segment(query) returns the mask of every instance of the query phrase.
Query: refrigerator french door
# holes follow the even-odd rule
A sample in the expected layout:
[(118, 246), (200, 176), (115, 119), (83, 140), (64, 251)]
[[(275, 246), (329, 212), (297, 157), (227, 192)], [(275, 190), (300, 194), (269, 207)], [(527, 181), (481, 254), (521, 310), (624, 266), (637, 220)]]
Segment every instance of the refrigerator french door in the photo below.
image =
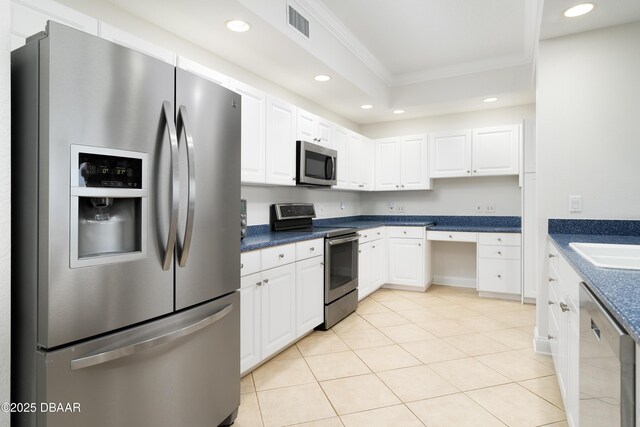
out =
[(43, 403), (80, 403), (81, 411), (74, 414), (44, 411), (14, 417), (16, 424), (57, 426), (92, 425), (214, 425), (233, 415), (239, 404), (239, 249), (238, 228), (240, 188), (240, 96), (215, 84), (140, 53), (50, 21), (45, 32), (12, 53), (13, 295), (13, 360), (12, 393), (15, 401)]

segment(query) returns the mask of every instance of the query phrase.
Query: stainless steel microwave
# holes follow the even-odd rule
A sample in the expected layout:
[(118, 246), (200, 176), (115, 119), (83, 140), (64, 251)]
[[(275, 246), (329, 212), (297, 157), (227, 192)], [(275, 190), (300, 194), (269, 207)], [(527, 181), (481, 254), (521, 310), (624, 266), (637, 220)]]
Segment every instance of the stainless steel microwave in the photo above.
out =
[(337, 166), (337, 151), (319, 145), (304, 141), (296, 141), (296, 184), (303, 186), (331, 186), (337, 184), (336, 176)]

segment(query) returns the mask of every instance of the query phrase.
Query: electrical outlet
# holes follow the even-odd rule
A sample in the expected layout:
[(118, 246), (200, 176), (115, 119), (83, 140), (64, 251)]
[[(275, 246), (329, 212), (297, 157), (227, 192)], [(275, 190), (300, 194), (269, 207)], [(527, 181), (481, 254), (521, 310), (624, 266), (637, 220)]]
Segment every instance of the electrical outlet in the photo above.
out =
[(495, 204), (491, 203), (485, 206), (485, 212), (488, 213), (495, 213)]
[(346, 206), (344, 201), (341, 201), (340, 204), (340, 209), (343, 210), (344, 210)]
[(477, 203), (476, 206), (475, 212), (479, 214), (483, 212), (482, 204), (481, 203)]
[(405, 212), (405, 208), (404, 205), (397, 205), (396, 208), (396, 212), (400, 213), (404, 213)]
[(393, 202), (389, 202), (388, 204), (388, 208), (389, 212), (394, 212), (395, 208), (395, 203)]

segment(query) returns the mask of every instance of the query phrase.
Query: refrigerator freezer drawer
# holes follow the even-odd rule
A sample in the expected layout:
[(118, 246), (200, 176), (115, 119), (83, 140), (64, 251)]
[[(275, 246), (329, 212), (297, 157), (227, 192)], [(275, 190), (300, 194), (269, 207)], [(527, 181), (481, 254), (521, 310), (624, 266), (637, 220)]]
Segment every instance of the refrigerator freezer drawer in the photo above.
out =
[(132, 329), (57, 351), (38, 354), (37, 368), (38, 382), (38, 407), (43, 402), (80, 404), (80, 412), (39, 412), (38, 426), (109, 426), (132, 425), (142, 426), (217, 425), (234, 412), (239, 407), (239, 361), (240, 300), (238, 291), (181, 313)]

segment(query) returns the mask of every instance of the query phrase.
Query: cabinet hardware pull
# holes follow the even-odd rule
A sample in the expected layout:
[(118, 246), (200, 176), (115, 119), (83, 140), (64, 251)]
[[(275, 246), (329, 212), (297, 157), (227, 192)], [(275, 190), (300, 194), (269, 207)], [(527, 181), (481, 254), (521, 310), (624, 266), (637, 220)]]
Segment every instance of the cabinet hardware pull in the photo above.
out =
[(375, 249), (375, 246), (372, 246), (373, 249)]
[(548, 303), (548, 305), (552, 305), (555, 304), (553, 301), (549, 300)]
[(315, 249), (315, 247), (311, 247), (310, 250), (312, 253)]
[(453, 238), (453, 236), (451, 234), (447, 237), (452, 238)]
[(364, 238), (367, 238), (369, 236), (365, 235), (364, 234)]
[(502, 255), (502, 252), (500, 251), (497, 252), (498, 255)]
[(549, 335), (547, 336), (548, 340), (553, 340), (556, 338), (550, 335)]
[(549, 253), (548, 256), (548, 258), (553, 258), (556, 256), (553, 254)]
[(284, 254), (279, 254), (279, 258), (284, 258)]
[(556, 279), (549, 277), (548, 280), (549, 283), (555, 282), (556, 280)]
[(502, 242), (502, 239), (501, 238), (497, 238), (498, 241), (501, 242)]
[(242, 264), (244, 263), (241, 263), (240, 268), (242, 269), (244, 265)]
[(256, 283), (257, 286), (261, 286), (262, 285), (262, 281), (260, 281)]
[(358, 253), (361, 253), (363, 251), (359, 250), (358, 249)]
[(569, 307), (568, 306), (568, 305), (562, 302), (560, 302), (560, 307), (563, 313), (564, 312), (570, 311)]
[(405, 231), (402, 232), (406, 235), (408, 233)]
[(297, 178), (293, 177), (292, 180), (295, 181), (296, 179)]
[(470, 172), (470, 170), (467, 170), (466, 173), (469, 174)]
[(499, 273), (497, 276), (498, 278), (502, 278), (502, 277)]
[(269, 281), (269, 279), (264, 279), (263, 282), (265, 284), (267, 284)]
[(326, 263), (322, 262), (319, 264), (324, 266), (325, 264)]
[(377, 231), (377, 235), (380, 235), (382, 233), (378, 232)]
[(418, 243), (418, 247), (421, 247), (421, 243)]
[(477, 173), (477, 170), (473, 170), (474, 173)]

